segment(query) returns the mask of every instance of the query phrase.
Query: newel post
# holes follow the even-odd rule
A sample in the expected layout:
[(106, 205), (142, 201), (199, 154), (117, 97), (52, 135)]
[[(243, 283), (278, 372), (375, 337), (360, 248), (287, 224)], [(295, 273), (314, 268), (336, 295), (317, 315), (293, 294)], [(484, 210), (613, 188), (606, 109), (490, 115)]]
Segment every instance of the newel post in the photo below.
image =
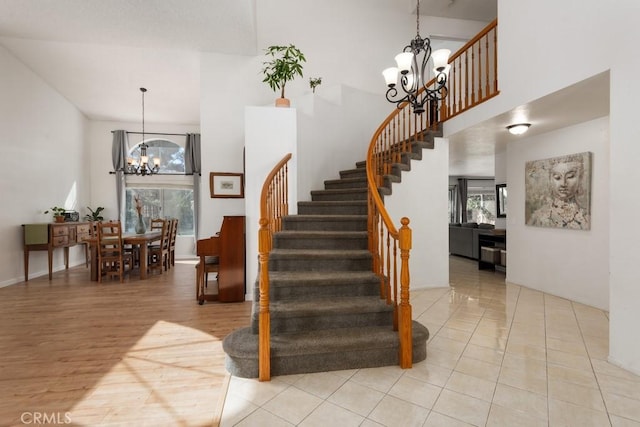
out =
[(412, 367), (412, 308), (409, 301), (410, 296), (409, 293), (410, 280), (409, 267), (409, 255), (412, 245), (412, 232), (408, 225), (410, 221), (406, 216), (401, 219), (402, 226), (399, 231), (399, 243), (401, 255), (400, 294), (399, 319), (400, 363), (400, 367), (404, 369)]
[(269, 278), (268, 269), (269, 255), (271, 248), (271, 239), (268, 219), (262, 217), (259, 222), (260, 227), (258, 235), (259, 263), (260, 272), (259, 281), (259, 291), (260, 295), (259, 306), (259, 352), (258, 356), (259, 370), (259, 381), (270, 381), (270, 322), (269, 299)]

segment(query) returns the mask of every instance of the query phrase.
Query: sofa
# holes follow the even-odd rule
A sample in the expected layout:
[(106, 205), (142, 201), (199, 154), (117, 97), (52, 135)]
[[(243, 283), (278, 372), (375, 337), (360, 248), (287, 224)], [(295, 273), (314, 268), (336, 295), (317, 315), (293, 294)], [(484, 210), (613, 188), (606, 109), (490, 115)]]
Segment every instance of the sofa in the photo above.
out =
[(491, 234), (494, 229), (494, 225), (481, 223), (481, 224), (474, 223), (449, 224), (449, 254), (463, 256), (468, 258), (477, 259), (479, 258), (479, 251), (478, 236), (481, 234)]

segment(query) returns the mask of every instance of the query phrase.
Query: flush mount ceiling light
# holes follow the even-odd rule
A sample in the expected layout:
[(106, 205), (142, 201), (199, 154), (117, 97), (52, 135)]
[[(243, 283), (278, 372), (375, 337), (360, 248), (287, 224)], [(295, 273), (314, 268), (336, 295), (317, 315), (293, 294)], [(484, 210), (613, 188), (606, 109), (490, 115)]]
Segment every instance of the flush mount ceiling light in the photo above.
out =
[(518, 124), (513, 124), (506, 127), (508, 131), (512, 134), (516, 135), (520, 135), (524, 133), (528, 130), (531, 125), (530, 123), (520, 123)]
[[(442, 49), (432, 52), (430, 39), (421, 37), (419, 33), (419, 25), (420, 13), (419, 0), (417, 0), (416, 19), (417, 32), (416, 36), (404, 49), (402, 53), (398, 54), (395, 58), (397, 66), (385, 69), (383, 73), (388, 89), (386, 95), (387, 101), (397, 104), (398, 108), (403, 103), (408, 101), (411, 105), (415, 114), (423, 113), (427, 102), (436, 102), (442, 99), (447, 93), (446, 83), (449, 69), (448, 60), (450, 53), (449, 49)], [(431, 57), (433, 61), (433, 70), (435, 77), (435, 85), (432, 89), (427, 87), (429, 80), (427, 63)]]

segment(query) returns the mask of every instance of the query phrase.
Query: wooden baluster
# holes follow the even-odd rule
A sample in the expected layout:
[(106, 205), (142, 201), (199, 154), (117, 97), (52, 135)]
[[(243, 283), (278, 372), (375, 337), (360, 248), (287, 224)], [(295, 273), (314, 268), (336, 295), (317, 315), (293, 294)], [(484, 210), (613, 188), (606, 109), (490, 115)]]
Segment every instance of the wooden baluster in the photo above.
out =
[(486, 79), (486, 85), (488, 94), (486, 95), (489, 95), (492, 86), (490, 83), (490, 70), (489, 63), (490, 65), (489, 48), (489, 37), (488, 34), (485, 38), (486, 48), (486, 62), (487, 66)]
[(289, 163), (285, 164), (284, 172), (285, 176), (285, 186), (284, 190), (285, 198), (284, 203), (285, 201), (284, 211), (284, 215), (288, 215), (289, 213), (289, 204), (288, 193), (289, 189), (288, 182), (288, 164)]
[(482, 63), (482, 45), (481, 41), (478, 41), (478, 55), (479, 59), (478, 63), (479, 87), (479, 93), (480, 97), (479, 101), (483, 100), (487, 89), (483, 90), (483, 81), (482, 77), (483, 75), (482, 68), (483, 70)]
[(472, 73), (471, 82), (472, 88), (471, 86), (472, 91), (471, 94), (472, 102), (474, 105), (477, 101), (476, 83), (475, 72), (476, 67), (475, 56), (475, 46), (471, 46), (471, 57), (472, 67), (471, 69)]
[(378, 238), (379, 248), (378, 246), (378, 251), (380, 259), (380, 265), (378, 273), (381, 278), (381, 285), (382, 287), (381, 292), (381, 296), (384, 296), (384, 298), (387, 298), (386, 286), (384, 272), (384, 225), (383, 221), (380, 221), (378, 233), (379, 233)]
[(260, 309), (259, 314), (259, 381), (270, 381), (270, 320), (269, 297), (269, 281), (268, 268), (269, 254), (271, 250), (269, 225), (269, 221), (265, 218), (261, 218), (259, 223), (260, 227), (259, 234), (259, 249), (260, 279), (259, 286), (260, 296), (259, 305)]
[(463, 91), (462, 93), (463, 83), (462, 61), (461, 57), (458, 57), (456, 61), (458, 66), (458, 71), (457, 75), (458, 79), (457, 89), (456, 91), (458, 95), (458, 100), (457, 113), (460, 113), (463, 109)]
[(465, 82), (464, 86), (465, 98), (465, 109), (469, 107), (470, 103), (469, 98), (469, 86), (468, 57), (468, 51), (465, 51), (464, 56), (465, 60), (464, 64), (465, 70)]
[(399, 319), (400, 362), (400, 366), (404, 369), (412, 367), (412, 309), (409, 300), (410, 273), (409, 272), (409, 255), (412, 245), (412, 232), (408, 225), (410, 221), (406, 216), (401, 219), (402, 226), (399, 232), (399, 240), (401, 255), (401, 278), (400, 283), (401, 287), (400, 296)]
[(388, 228), (386, 231), (387, 236), (386, 241), (386, 270), (385, 274), (387, 287), (387, 299), (386, 297), (387, 304), (391, 304), (392, 300), (391, 299), (391, 262), (390, 239), (390, 234)]
[(393, 327), (394, 331), (398, 331), (398, 288), (397, 251), (398, 243), (397, 239), (394, 239), (393, 254), (394, 265), (393, 266), (393, 280), (394, 298), (393, 315)]

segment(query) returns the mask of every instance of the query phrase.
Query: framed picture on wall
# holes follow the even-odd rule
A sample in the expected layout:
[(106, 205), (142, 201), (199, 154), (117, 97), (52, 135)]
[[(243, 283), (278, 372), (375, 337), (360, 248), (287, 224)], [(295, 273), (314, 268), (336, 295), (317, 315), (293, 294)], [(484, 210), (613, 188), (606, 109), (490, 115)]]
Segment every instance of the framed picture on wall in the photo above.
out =
[(244, 198), (244, 174), (239, 173), (210, 172), (210, 192), (211, 198)]
[(526, 162), (525, 169), (525, 223), (530, 226), (586, 230), (590, 229), (591, 170), (592, 164), (592, 152), (584, 152), (551, 158)]

